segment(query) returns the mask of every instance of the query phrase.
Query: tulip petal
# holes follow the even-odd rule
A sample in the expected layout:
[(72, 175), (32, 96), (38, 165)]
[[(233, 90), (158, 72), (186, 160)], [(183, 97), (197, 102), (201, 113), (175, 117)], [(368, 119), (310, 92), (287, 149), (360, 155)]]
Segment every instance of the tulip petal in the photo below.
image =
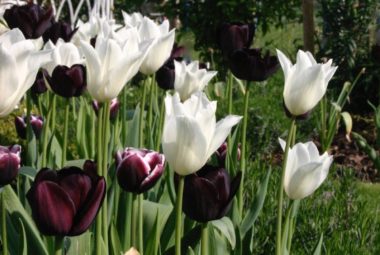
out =
[(157, 164), (147, 177), (144, 180), (141, 184), (140, 187), (140, 192), (142, 193), (148, 190), (153, 187), (161, 176), (164, 170), (164, 165), (162, 164)]
[(74, 221), (73, 227), (70, 231), (69, 235), (72, 236), (80, 235), (87, 230), (94, 220), (97, 214), (100, 209), (103, 202), (106, 190), (106, 184), (105, 179), (102, 177), (97, 180), (97, 182), (93, 183), (94, 186), (87, 199), (87, 201), (79, 210), (75, 216)]
[(233, 199), (236, 194), (237, 193), (241, 183), (242, 176), (242, 172), (240, 170), (233, 179), (230, 185), (230, 189), (229, 198), (228, 198), (226, 203), (221, 209), (219, 216), (221, 218), (225, 215), (227, 214), (230, 209)]
[(117, 171), (117, 177), (120, 185), (124, 190), (132, 192), (138, 192), (141, 184), (145, 178), (149, 175), (151, 169), (148, 163), (144, 159), (141, 155), (137, 154), (132, 154), (123, 159), (118, 166)]
[(93, 47), (88, 43), (84, 41), (81, 41), (80, 43), (82, 51), (86, 59), (87, 84), (88, 86), (87, 88), (92, 97), (99, 101), (98, 98), (99, 100), (98, 92), (100, 88), (100, 85), (98, 85), (103, 83), (103, 78), (101, 75), (101, 62), (99, 57), (97, 53)]
[(73, 224), (73, 218), (76, 212), (75, 206), (69, 195), (60, 187), (57, 184), (50, 181), (44, 181), (36, 184), (36, 186), (27, 193), (27, 197), (30, 205), (31, 205), (34, 219), (41, 233), (45, 235), (55, 235), (64, 236), (68, 234)]
[(291, 62), (280, 50), (276, 49), (277, 55), (281, 66), (284, 72), (285, 80), (289, 77), (289, 72), (292, 66), (293, 66)]
[(230, 115), (219, 121), (216, 125), (214, 134), (212, 140), (211, 138), (211, 143), (207, 151), (206, 158), (209, 158), (223, 143), (232, 129), (232, 127), (239, 123), (242, 118), (241, 116), (231, 115)]

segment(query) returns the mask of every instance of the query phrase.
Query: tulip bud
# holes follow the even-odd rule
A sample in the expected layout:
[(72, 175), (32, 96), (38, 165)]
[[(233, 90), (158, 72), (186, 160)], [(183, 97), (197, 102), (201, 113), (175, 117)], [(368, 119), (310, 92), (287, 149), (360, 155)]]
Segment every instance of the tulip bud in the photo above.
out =
[(6, 185), (11, 183), (16, 177), (19, 171), (20, 167), (21, 157), (20, 159), (21, 147), (18, 145), (14, 145), (9, 147), (0, 146), (0, 188)]
[(83, 171), (77, 167), (68, 167), (57, 171), (45, 168), (39, 171), (31, 188), (27, 194), (27, 198), (32, 210), (32, 216), (40, 232), (45, 235), (66, 236), (73, 236), (80, 235), (88, 229), (94, 220), (103, 202), (106, 190), (106, 183), (104, 177), (97, 176), (96, 172), (86, 169)]
[(50, 40), (51, 41), (55, 44), (58, 40), (60, 38), (61, 38), (66, 42), (70, 42), (70, 41), (77, 29), (72, 30), (71, 26), (69, 23), (62, 21), (57, 21), (59, 22), (54, 22), (51, 27), (47, 30), (45, 32), (43, 35), (43, 39), (45, 43)]
[(24, 35), (26, 39), (36, 39), (40, 37), (52, 24), (53, 18), (53, 12), (52, 8), (46, 9), (41, 8), (38, 4), (28, 3), (29, 4), (18, 6), (20, 5), (14, 5), (9, 9), (6, 10), (4, 14), (4, 18), (11, 29), (16, 28), (20, 29)]
[(81, 96), (83, 92), (86, 88), (86, 70), (84, 66), (80, 64), (73, 64), (70, 68), (63, 65), (59, 65), (55, 67), (52, 73), (52, 76), (47, 75), (47, 80), (52, 90), (57, 94), (61, 96), (66, 98), (77, 97)]
[(161, 176), (164, 169), (165, 159), (164, 155), (158, 153), (154, 151), (143, 149), (126, 148), (125, 150), (117, 153), (116, 158), (117, 169), (116, 171), (118, 182), (121, 187), (128, 192), (131, 192), (139, 194), (144, 192), (150, 189), (157, 181)]
[[(27, 135), (27, 118), (26, 116), (22, 117), (16, 116), (15, 119), (15, 125), (18, 136), (22, 139), (26, 139)], [(31, 115), (30, 118), (30, 123), (33, 131), (36, 137), (36, 140), (40, 138), (44, 122), (43, 118), (41, 116)]]
[(44, 75), (46, 76), (47, 74), (46, 70), (42, 69), (40, 69), (37, 74), (36, 78), (31, 88), (31, 92), (35, 94), (42, 94), (46, 92), (47, 91), (47, 87), (46, 87)]
[(233, 74), (238, 78), (243, 80), (252, 81), (263, 81), (276, 72), (279, 67), (278, 59), (274, 56), (270, 56), (268, 51), (263, 58), (261, 54), (261, 49), (240, 49), (231, 53), (229, 60), (229, 66)]
[[(215, 153), (218, 159), (219, 165), (219, 166), (224, 167), (225, 167), (225, 163), (228, 150), (227, 142), (224, 142), (217, 150)], [(241, 156), (240, 144), (238, 144), (237, 153), (237, 160), (240, 160)]]
[[(118, 112), (120, 107), (120, 103), (117, 98), (115, 98), (111, 100), (110, 105), (110, 120), (115, 120), (117, 117)], [(96, 114), (97, 115), (98, 115), (99, 109), (99, 103), (95, 100), (92, 101), (92, 106)]]
[(206, 222), (219, 219), (225, 216), (229, 209), (234, 196), (237, 192), (241, 181), (241, 172), (239, 172), (231, 182), (230, 177), (225, 169), (208, 165), (206, 165), (197, 172), (193, 174), (185, 176), (184, 184), (183, 203), (183, 211), (187, 217), (199, 222)]
[(163, 89), (165, 90), (169, 90), (174, 89), (175, 71), (174, 65), (174, 61), (173, 59), (169, 59), (156, 73), (155, 78), (158, 86)]
[(228, 58), (231, 53), (236, 50), (250, 47), (252, 43), (255, 32), (255, 27), (253, 24), (233, 23), (224, 23), (219, 26), (217, 33), (217, 37), (218, 41), (217, 42), (222, 51), (224, 56)]

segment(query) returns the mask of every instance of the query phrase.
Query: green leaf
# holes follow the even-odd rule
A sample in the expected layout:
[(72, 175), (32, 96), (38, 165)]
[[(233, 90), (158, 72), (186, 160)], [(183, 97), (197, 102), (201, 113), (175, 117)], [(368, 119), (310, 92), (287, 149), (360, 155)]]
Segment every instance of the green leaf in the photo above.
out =
[(264, 180), (259, 186), (258, 190), (253, 202), (252, 206), (242, 222), (240, 229), (242, 238), (244, 238), (244, 237), (248, 230), (252, 227), (256, 220), (263, 207), (267, 193), (267, 191), (269, 179), (271, 172), (271, 167), (267, 172), (266, 176)]
[(160, 212), (158, 209), (155, 222), (153, 227), (153, 231), (150, 232), (148, 240), (146, 244), (147, 248), (146, 252), (147, 254), (156, 255), (159, 247), (160, 233), (160, 228), (158, 224), (159, 216)]
[(86, 255), (90, 255), (91, 253), (91, 239), (93, 236), (91, 232), (87, 231), (81, 235), (68, 238), (67, 236), (66, 241), (68, 242), (66, 255), (77, 255), (81, 254)]
[(235, 248), (236, 242), (236, 237), (234, 227), (232, 221), (227, 217), (223, 217), (222, 219), (211, 221), (211, 224), (223, 234), (229, 242), (233, 250)]
[(24, 225), (21, 219), (19, 217), (18, 222), (19, 220), (19, 225), (20, 241), (19, 243), (21, 247), (20, 246), (19, 253), (21, 255), (28, 255), (28, 252), (27, 239), (25, 230)]
[[(161, 234), (162, 231), (165, 226), (170, 214), (174, 207), (153, 202), (145, 200), (143, 201), (144, 223), (144, 236), (145, 238), (144, 243), (146, 243), (147, 242), (149, 237), (149, 233), (153, 232), (157, 216), (158, 216), (157, 223), (158, 221), (158, 228), (160, 229), (156, 230)], [(157, 212), (159, 211), (160, 213)]]
[(117, 234), (117, 230), (113, 223), (111, 225), (110, 232), (110, 236), (111, 254), (115, 255), (119, 255), (123, 251), (121, 245), (118, 233)]
[(138, 137), (139, 127), (139, 122), (140, 108), (138, 104), (135, 109), (133, 117), (131, 121), (128, 121), (128, 131), (126, 145), (129, 146), (134, 147), (138, 147), (139, 141)]
[(20, 174), (29, 178), (33, 181), (37, 173), (37, 170), (31, 167), (25, 166), (20, 168), (19, 173)]
[(82, 169), (84, 164), (86, 160), (87, 159), (77, 159), (79, 160), (74, 160), (66, 161), (64, 165), (64, 167), (70, 167), (72, 166), (77, 167)]
[(22, 220), (27, 235), (28, 243), (28, 248), (36, 254), (43, 255), (48, 255), (46, 248), (33, 221), (29, 215), (25, 210), (18, 199), (17, 195), (14, 192), (10, 185), (4, 186), (3, 197), (5, 201), (6, 208), (13, 222), (17, 222), (20, 220)]
[(322, 233), (319, 241), (314, 251), (313, 255), (320, 255), (322, 250), (323, 238), (323, 233)]
[(341, 115), (342, 118), (344, 123), (345, 123), (346, 131), (346, 136), (348, 137), (351, 133), (353, 125), (353, 122), (351, 116), (348, 112), (342, 112)]

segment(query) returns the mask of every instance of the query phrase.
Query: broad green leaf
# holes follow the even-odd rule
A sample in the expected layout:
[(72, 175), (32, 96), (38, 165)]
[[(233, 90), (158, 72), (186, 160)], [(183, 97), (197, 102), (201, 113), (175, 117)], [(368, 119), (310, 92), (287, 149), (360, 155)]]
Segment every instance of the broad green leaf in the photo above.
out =
[[(144, 243), (148, 242), (149, 234), (150, 233), (154, 231), (154, 227), (157, 215), (158, 215), (158, 225), (159, 227), (158, 232), (161, 234), (162, 231), (165, 226), (171, 212), (173, 208), (172, 206), (165, 205), (145, 200), (143, 201), (144, 233), (144, 238), (145, 236)], [(160, 213), (158, 214), (158, 210)]]
[(234, 227), (232, 221), (227, 217), (223, 217), (222, 219), (211, 221), (211, 224), (222, 233), (224, 237), (228, 240), (233, 250), (235, 248), (236, 242), (236, 237)]
[(20, 218), (24, 225), (25, 230), (27, 235), (28, 243), (28, 249), (35, 252), (35, 254), (44, 255), (48, 255), (46, 248), (33, 221), (29, 215), (25, 210), (18, 199), (17, 195), (14, 192), (10, 185), (4, 186), (3, 197), (5, 200), (6, 209), (10, 215), (13, 222), (18, 222)]
[(342, 112), (341, 115), (342, 118), (344, 123), (345, 123), (346, 131), (346, 135), (348, 138), (351, 133), (353, 125), (353, 123), (351, 115), (347, 112)]
[(155, 222), (153, 228), (153, 232), (152, 230), (149, 234), (148, 242), (147, 240), (146, 247), (147, 247), (146, 252), (147, 254), (156, 255), (159, 247), (160, 235), (160, 229), (163, 228), (158, 225), (158, 221), (160, 217), (160, 212), (158, 209)]
[(110, 233), (110, 246), (111, 254), (116, 255), (120, 255), (118, 254), (122, 253), (122, 249), (118, 233), (117, 234), (117, 230), (115, 227), (113, 223), (111, 224)]
[(139, 123), (140, 107), (138, 104), (135, 109), (133, 117), (131, 121), (128, 121), (128, 132), (127, 137), (126, 146), (134, 147), (138, 147), (139, 139), (138, 140), (139, 127)]
[(267, 192), (268, 185), (269, 179), (271, 173), (271, 169), (269, 169), (263, 182), (261, 183), (260, 184), (253, 202), (252, 206), (242, 222), (240, 229), (241, 229), (241, 235), (243, 239), (248, 230), (252, 227), (263, 207), (265, 200)]
[(66, 161), (64, 165), (64, 167), (73, 167), (71, 166), (77, 167), (82, 169), (84, 164), (86, 160), (87, 159), (77, 159), (79, 160), (74, 160)]
[(37, 170), (31, 167), (25, 166), (24, 166), (20, 168), (19, 173), (20, 174), (25, 176), (31, 179), (31, 180), (35, 180), (34, 179), (37, 173)]
[(68, 250), (66, 254), (67, 255), (77, 255), (81, 254), (82, 255), (90, 255), (91, 253), (91, 238), (95, 238), (94, 237), (91, 232), (87, 231), (81, 235), (73, 237), (68, 238), (67, 236), (66, 241), (68, 241)]
[(20, 240), (19, 245), (20, 243), (19, 254), (20, 255), (28, 255), (28, 252), (27, 239), (25, 230), (24, 225), (21, 219), (19, 217), (19, 226)]

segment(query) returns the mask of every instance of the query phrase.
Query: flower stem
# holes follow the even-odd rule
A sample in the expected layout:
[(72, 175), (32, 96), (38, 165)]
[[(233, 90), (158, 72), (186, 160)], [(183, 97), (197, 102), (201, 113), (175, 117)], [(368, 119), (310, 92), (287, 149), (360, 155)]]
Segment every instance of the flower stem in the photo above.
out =
[(278, 192), (278, 203), (277, 222), (276, 243), (276, 255), (281, 255), (282, 249), (282, 243), (281, 245), (282, 239), (281, 234), (282, 228), (282, 219), (283, 197), (283, 189), (284, 185), (285, 169), (286, 167), (288, 154), (291, 142), (292, 142), (292, 137), (295, 136), (294, 130), (295, 126), (295, 120), (293, 117), (288, 133), (288, 135), (286, 144), (282, 170), (281, 181), (280, 186)]
[(239, 213), (241, 217), (243, 216), (243, 212), (244, 200), (243, 195), (244, 183), (244, 179), (246, 168), (246, 136), (247, 132), (248, 116), (249, 93), (250, 82), (248, 82), (247, 80), (245, 89), (244, 108), (243, 124), (242, 131), (241, 152), (241, 159), (240, 166), (242, 173), (241, 181), (242, 185), (240, 185), (239, 190), (238, 197)]
[(208, 224), (207, 222), (202, 224), (201, 244), (201, 255), (208, 255), (209, 253), (209, 244), (208, 246), (209, 241), (208, 228)]
[(165, 111), (165, 104), (164, 99), (161, 103), (161, 106), (159, 118), (159, 129), (158, 134), (156, 147), (156, 151), (159, 152), (160, 150), (161, 141), (162, 137), (162, 133), (164, 122), (165, 115), (164, 117)]
[[(41, 166), (43, 167), (47, 167), (47, 150), (49, 137), (48, 136), (49, 126), (51, 121), (53, 109), (53, 108), (55, 97), (56, 97), (54, 93), (50, 99), (49, 105), (49, 109), (47, 115), (46, 120), (43, 127), (43, 140), (42, 157), (42, 161)], [(54, 130), (52, 129), (51, 129), (52, 131)]]
[(141, 100), (140, 110), (139, 123), (139, 146), (141, 149), (144, 144), (144, 134), (143, 136), (144, 128), (144, 111), (146, 99), (147, 87), (147, 80), (148, 80), (147, 78), (144, 82), (143, 87), (143, 94)]
[(3, 255), (8, 255), (8, 248), (7, 237), (6, 212), (5, 204), (4, 191), (0, 193), (1, 207), (1, 216), (2, 232), (2, 237)]
[(56, 236), (55, 239), (55, 255), (62, 255), (63, 253), (63, 245), (64, 237)]
[[(151, 78), (152, 78), (150, 86), (149, 102), (148, 111), (148, 132), (149, 136), (151, 136), (153, 131), (152, 125), (153, 119), (153, 108), (154, 96), (156, 87), (155, 80), (155, 74), (153, 74)], [(150, 144), (150, 143), (151, 142), (147, 143)], [(150, 142), (150, 139), (149, 140)]]
[(69, 116), (70, 108), (70, 102), (68, 99), (65, 103), (65, 113), (64, 128), (64, 132), (63, 143), (62, 152), (61, 167), (63, 167), (66, 161), (67, 155), (67, 149), (68, 131)]
[(176, 213), (176, 219), (175, 238), (175, 255), (181, 255), (181, 248), (182, 228), (182, 204), (183, 200), (184, 180), (184, 176), (179, 175), (179, 181), (177, 193), (176, 203), (175, 207)]
[[(103, 109), (103, 149), (103, 153), (102, 164), (103, 162), (102, 171), (102, 175), (107, 181), (108, 171), (108, 155), (109, 145), (110, 123), (110, 104), (109, 102), (105, 102), (102, 107)], [(104, 202), (102, 208), (102, 220), (103, 228), (102, 226), (103, 238), (107, 251), (108, 249), (108, 206), (107, 191), (105, 194)]]
[[(102, 140), (103, 130), (103, 114), (104, 110), (103, 107), (100, 107), (97, 119), (97, 155), (96, 153), (97, 161), (96, 159), (97, 167), (97, 171), (98, 175), (102, 176), (102, 162), (103, 162), (102, 158), (103, 156), (102, 151), (103, 147), (102, 144), (103, 138)], [(96, 255), (102, 255), (102, 250), (101, 246), (102, 242), (102, 214), (103, 210), (100, 210), (98, 215), (96, 218), (96, 226), (95, 239), (96, 247), (95, 249)], [(103, 203), (103, 207), (104, 205), (106, 203)]]
[[(232, 114), (233, 94), (233, 77), (231, 72), (229, 70), (228, 75), (227, 88), (228, 96), (228, 115), (230, 115)], [(227, 171), (231, 171), (231, 163), (229, 159), (233, 159), (229, 157), (228, 156), (232, 154), (232, 139), (231, 134), (229, 134), (227, 140), (227, 155), (226, 159), (227, 159), (226, 163)]]
[[(32, 100), (30, 92), (27, 92), (26, 95), (26, 110), (27, 108), (26, 123), (27, 128), (26, 132), (27, 144), (29, 145), (33, 138), (33, 132), (32, 130), (30, 118), (31, 118), (31, 111), (33, 106), (32, 104)], [(31, 151), (27, 151), (27, 153), (26, 164), (31, 166), (34, 167), (35, 167), (35, 161), (33, 161), (32, 153)], [(33, 149), (28, 146), (27, 145), (27, 150)]]
[(137, 225), (136, 227), (137, 219), (137, 205), (136, 207), (137, 200), (137, 196), (138, 195), (134, 194), (132, 196), (132, 206), (131, 223), (131, 245), (133, 246), (137, 246), (137, 241), (136, 243), (137, 235)]
[(139, 194), (137, 200), (138, 198), (138, 245), (137, 245), (139, 253), (142, 255), (143, 255), (143, 247), (144, 249), (143, 242), (143, 204), (142, 206), (143, 200), (143, 194)]

